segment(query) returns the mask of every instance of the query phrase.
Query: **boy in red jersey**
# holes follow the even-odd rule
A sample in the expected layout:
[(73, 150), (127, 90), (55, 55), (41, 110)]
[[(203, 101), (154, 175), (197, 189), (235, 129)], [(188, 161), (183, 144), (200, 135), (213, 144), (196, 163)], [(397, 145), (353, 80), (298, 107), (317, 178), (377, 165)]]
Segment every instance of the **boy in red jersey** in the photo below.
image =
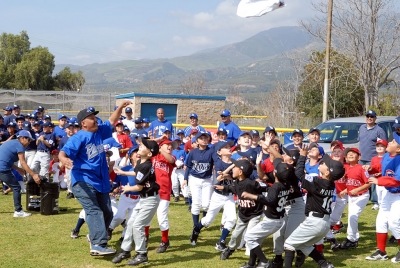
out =
[(341, 198), (348, 194), (348, 218), (347, 239), (341, 244), (340, 248), (343, 249), (356, 248), (358, 245), (359, 234), (358, 225), (358, 219), (361, 213), (367, 204), (369, 199), (369, 192), (368, 190), (370, 186), (364, 170), (361, 164), (357, 164), (360, 158), (360, 151), (356, 148), (350, 148), (346, 155), (346, 159), (349, 165), (345, 165), (346, 175), (345, 173), (346, 181), (346, 189), (339, 193), (339, 197)]

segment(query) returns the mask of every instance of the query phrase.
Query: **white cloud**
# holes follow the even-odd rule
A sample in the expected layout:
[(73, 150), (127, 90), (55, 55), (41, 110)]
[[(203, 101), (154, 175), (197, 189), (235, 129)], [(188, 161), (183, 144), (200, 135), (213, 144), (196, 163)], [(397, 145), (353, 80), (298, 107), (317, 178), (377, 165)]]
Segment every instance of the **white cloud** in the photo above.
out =
[(122, 43), (120, 47), (122, 51), (127, 52), (131, 52), (142, 51), (146, 49), (146, 46), (142, 44), (136, 44), (136, 43), (131, 41), (127, 41), (127, 42)]

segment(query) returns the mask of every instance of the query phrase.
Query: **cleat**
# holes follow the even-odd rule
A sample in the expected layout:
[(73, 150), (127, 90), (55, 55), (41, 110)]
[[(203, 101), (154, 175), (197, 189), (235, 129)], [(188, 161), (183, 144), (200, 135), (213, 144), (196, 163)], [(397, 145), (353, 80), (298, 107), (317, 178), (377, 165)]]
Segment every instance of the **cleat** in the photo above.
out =
[(247, 263), (243, 264), (245, 265), (238, 267), (241, 268), (256, 268), (256, 266), (250, 265)]
[(129, 251), (127, 251), (121, 250), (121, 251), (117, 256), (112, 259), (112, 263), (117, 264), (115, 263), (120, 263), (123, 259), (127, 259), (131, 257), (131, 255)]
[(379, 210), (379, 205), (378, 204), (374, 204), (371, 209), (374, 210)]
[(386, 252), (383, 252), (378, 249), (373, 253), (373, 254), (367, 257), (366, 256), (366, 260), (376, 261), (379, 260), (388, 260), (388, 256), (387, 256)]
[(190, 237), (190, 241), (191, 245), (195, 246), (197, 242), (198, 237), (200, 232), (196, 232), (195, 229), (196, 228), (193, 228), (192, 235)]
[(297, 255), (296, 253), (295, 267), (300, 267), (304, 264), (306, 257), (302, 251), (296, 251)]
[(179, 196), (174, 198), (174, 202), (179, 202), (180, 199)]
[(79, 236), (79, 231), (78, 231), (74, 229), (71, 231), (71, 233), (70, 237), (74, 239), (78, 238)]
[(357, 247), (358, 247), (358, 241), (353, 242), (347, 239), (340, 245), (341, 250), (342, 249), (353, 249)]
[(278, 260), (275, 259), (272, 263), (271, 266), (271, 268), (283, 268), (284, 261), (282, 260), (284, 259)]
[(336, 238), (332, 238), (327, 240), (330, 242), (330, 246), (331, 250), (339, 249), (340, 248), (340, 244), (337, 240)]
[(272, 262), (268, 261), (265, 263), (261, 262), (260, 261), (256, 267), (257, 268), (269, 268), (271, 267), (271, 263)]
[(233, 253), (235, 251), (234, 249), (230, 249), (228, 246), (222, 253), (221, 251), (220, 258), (221, 260), (225, 260), (229, 258)]
[(215, 248), (217, 251), (221, 251), (221, 252), (225, 250), (226, 249), (226, 245), (225, 241), (220, 241), (222, 242), (217, 242)]
[(134, 258), (127, 262), (127, 265), (136, 266), (140, 264), (143, 264), (148, 263), (148, 259), (147, 254), (136, 254)]
[(398, 242), (396, 238), (392, 235), (389, 239), (389, 243), (397, 243)]
[(318, 266), (321, 268), (334, 268), (333, 264), (327, 261), (324, 261), (323, 263)]
[(156, 251), (158, 253), (163, 253), (167, 251), (167, 248), (171, 247), (170, 246), (170, 245), (169, 241), (165, 242), (161, 241), (160, 245), (159, 246)]

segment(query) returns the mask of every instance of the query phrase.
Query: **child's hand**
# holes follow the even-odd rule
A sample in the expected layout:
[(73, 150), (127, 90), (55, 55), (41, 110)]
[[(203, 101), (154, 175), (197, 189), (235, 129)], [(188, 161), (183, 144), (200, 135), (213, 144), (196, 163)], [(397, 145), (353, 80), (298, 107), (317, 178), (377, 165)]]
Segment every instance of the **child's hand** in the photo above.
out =
[(305, 156), (307, 156), (309, 149), (309, 148), (308, 144), (306, 144), (304, 143), (300, 149), (300, 155)]
[(118, 175), (123, 175), (124, 171), (123, 171), (119, 168), (118, 167), (114, 167), (114, 172)]
[(120, 194), (125, 194), (126, 191), (127, 193), (130, 189), (129, 190), (130, 187), (129, 182), (127, 185), (121, 186), (122, 190), (122, 193)]
[(250, 200), (257, 200), (258, 198), (258, 196), (253, 194), (251, 194), (247, 192), (243, 192), (241, 196), (242, 198)]
[(265, 139), (265, 143), (269, 146), (272, 138), (271, 135), (271, 133), (265, 133), (264, 135)]
[(374, 177), (370, 177), (368, 180), (369, 183), (378, 185), (378, 179)]
[(262, 161), (262, 157), (263, 155), (262, 150), (257, 156), (256, 161), (256, 165), (260, 165)]
[(344, 197), (347, 193), (347, 189), (343, 190), (343, 191), (339, 193), (339, 197), (342, 198), (343, 198), (343, 195)]
[(370, 169), (370, 165), (364, 165), (362, 166), (364, 170), (365, 171), (369, 171)]
[(358, 190), (356, 189), (354, 189), (350, 191), (350, 195), (353, 196), (357, 195), (358, 194)]
[(214, 185), (214, 187), (213, 185), (214, 189), (220, 190), (224, 190), (224, 186), (220, 185)]

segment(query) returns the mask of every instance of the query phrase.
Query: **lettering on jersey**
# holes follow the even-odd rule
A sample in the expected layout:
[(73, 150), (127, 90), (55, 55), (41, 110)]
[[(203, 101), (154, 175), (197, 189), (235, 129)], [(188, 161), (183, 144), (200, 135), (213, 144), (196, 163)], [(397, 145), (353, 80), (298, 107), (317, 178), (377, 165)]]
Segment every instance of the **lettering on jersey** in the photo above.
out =
[[(316, 175), (312, 174), (306, 174), (305, 177), (306, 180), (312, 182), (314, 180), (314, 176)], [(318, 176), (317, 174), (316, 176)]]
[(90, 143), (91, 144), (87, 144), (85, 148), (86, 148), (86, 151), (88, 159), (89, 160), (93, 158), (103, 152), (104, 150), (103, 144), (97, 145)]
[(346, 185), (350, 186), (359, 187), (363, 185), (361, 182), (362, 181), (356, 180), (358, 179), (347, 178)]
[(278, 195), (278, 198), (280, 198), (284, 196), (288, 196), (290, 192), (290, 190), (282, 190), (284, 191), (280, 191)]
[(211, 163), (198, 163), (197, 161), (193, 160), (192, 162), (193, 166), (192, 169), (196, 171), (198, 173), (203, 173), (209, 170), (211, 165), (209, 164)]
[(245, 200), (239, 199), (239, 206), (245, 208), (247, 208), (254, 207), (256, 204), (254, 200)]
[(169, 173), (169, 167), (166, 163), (155, 161), (154, 162), (154, 168), (156, 168), (164, 171), (168, 173)]
[(395, 172), (391, 170), (387, 169), (385, 174), (386, 175), (384, 176), (395, 177)]
[(333, 196), (334, 194), (334, 190), (331, 190), (321, 189), (320, 194), (326, 196)]

